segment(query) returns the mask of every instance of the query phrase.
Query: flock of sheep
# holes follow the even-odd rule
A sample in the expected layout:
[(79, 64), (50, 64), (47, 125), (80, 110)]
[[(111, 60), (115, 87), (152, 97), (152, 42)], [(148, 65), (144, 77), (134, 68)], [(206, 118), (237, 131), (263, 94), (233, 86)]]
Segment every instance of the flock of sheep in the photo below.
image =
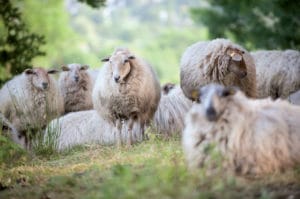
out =
[(85, 143), (95, 143), (106, 145), (125, 143), (129, 145), (146, 139), (145, 131), (149, 126), (156, 132), (168, 136), (182, 132), (182, 144), (189, 168), (193, 169), (207, 165), (213, 166), (210, 150), (218, 151), (223, 159), (223, 165), (237, 173), (245, 175), (251, 174), (258, 175), (263, 173), (278, 172), (297, 166), (300, 162), (300, 106), (292, 104), (300, 104), (300, 52), (295, 50), (277, 51), (259, 51), (251, 53), (242, 47), (226, 39), (214, 39), (216, 40), (195, 43), (186, 49), (182, 56), (180, 66), (180, 85), (169, 83), (161, 87), (156, 74), (149, 64), (126, 48), (118, 48), (108, 57), (103, 59), (104, 65), (98, 70), (91, 70), (87, 65), (73, 64), (62, 66), (58, 81), (50, 75), (60, 71), (40, 68), (28, 69), (5, 84), (0, 91), (0, 119), (3, 124), (3, 129), (15, 142), (28, 149), (30, 148), (36, 132), (42, 131), (46, 141), (56, 131), (57, 150), (61, 150)]

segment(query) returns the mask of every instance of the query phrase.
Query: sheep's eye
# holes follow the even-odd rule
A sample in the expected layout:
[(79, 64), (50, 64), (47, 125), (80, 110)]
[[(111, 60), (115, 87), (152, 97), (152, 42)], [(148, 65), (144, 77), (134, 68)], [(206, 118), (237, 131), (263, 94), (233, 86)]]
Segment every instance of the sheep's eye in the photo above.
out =
[(232, 90), (230, 89), (224, 89), (221, 94), (222, 97), (226, 97), (232, 94)]

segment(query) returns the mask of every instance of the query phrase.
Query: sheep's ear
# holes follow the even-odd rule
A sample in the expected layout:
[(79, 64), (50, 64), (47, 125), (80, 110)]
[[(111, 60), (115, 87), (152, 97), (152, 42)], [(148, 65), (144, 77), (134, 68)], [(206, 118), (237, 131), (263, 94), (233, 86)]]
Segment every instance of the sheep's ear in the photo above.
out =
[(238, 88), (234, 86), (231, 86), (229, 87), (224, 88), (223, 92), (222, 90), (222, 96), (225, 97), (232, 95), (234, 95), (239, 89)]
[(101, 59), (101, 62), (108, 62), (110, 58), (111, 57), (108, 57)]
[(33, 74), (35, 74), (34, 70), (32, 69), (25, 69), (24, 72), (26, 75)]
[(234, 52), (230, 54), (230, 55), (232, 59), (232, 60), (237, 61), (242, 61), (242, 55), (238, 53)]
[(193, 90), (191, 93), (191, 95), (192, 99), (196, 101), (197, 102), (201, 101), (200, 100), (200, 91), (198, 90)]
[(70, 70), (69, 67), (65, 66), (67, 65), (62, 65), (64, 66), (61, 66), (61, 69), (64, 71), (69, 71)]
[(130, 59), (135, 59), (135, 56), (133, 55), (131, 55), (127, 58)]
[(46, 72), (49, 74), (55, 74), (61, 71), (54, 69), (50, 69)]
[(89, 65), (82, 65), (80, 68), (80, 70), (87, 70), (89, 67)]

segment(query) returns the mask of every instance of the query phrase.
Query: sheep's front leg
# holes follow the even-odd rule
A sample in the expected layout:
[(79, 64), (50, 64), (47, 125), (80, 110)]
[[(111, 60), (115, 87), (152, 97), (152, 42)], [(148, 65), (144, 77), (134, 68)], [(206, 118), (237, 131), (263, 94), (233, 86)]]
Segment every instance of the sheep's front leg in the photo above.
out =
[(133, 143), (132, 136), (133, 138), (132, 132), (133, 128), (134, 120), (133, 118), (130, 118), (128, 122), (128, 134), (127, 143), (129, 146), (133, 144)]
[(117, 119), (116, 122), (116, 129), (117, 133), (116, 131), (117, 137), (117, 146), (120, 147), (122, 143), (122, 139), (121, 135), (122, 131), (122, 123), (120, 119)]

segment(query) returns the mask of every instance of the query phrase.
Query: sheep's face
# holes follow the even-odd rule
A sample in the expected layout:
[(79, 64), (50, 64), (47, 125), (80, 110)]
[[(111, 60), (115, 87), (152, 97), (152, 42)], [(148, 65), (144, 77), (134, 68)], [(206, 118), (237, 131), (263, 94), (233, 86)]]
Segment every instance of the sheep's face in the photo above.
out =
[(235, 87), (225, 87), (221, 85), (215, 84), (210, 84), (200, 88), (199, 93), (199, 97), (202, 105), (205, 111), (205, 116), (207, 120), (213, 122), (218, 120), (220, 116), (221, 116), (226, 108), (228, 101), (233, 94), (235, 94), (238, 89)]
[(233, 73), (237, 75), (239, 78), (243, 78), (246, 77), (247, 73), (247, 70), (245, 62), (243, 58), (244, 51), (243, 51), (236, 49), (230, 48), (226, 51), (226, 55), (224, 57), (225, 62), (229, 63), (228, 64), (228, 71)]
[(117, 53), (108, 58), (106, 58), (102, 60), (108, 62), (111, 68), (112, 74), (112, 80), (117, 83), (121, 83), (119, 84), (125, 83), (126, 78), (129, 74), (131, 70), (131, 63), (134, 58), (135, 60), (135, 57), (131, 55), (129, 56), (125, 54), (121, 53)]
[(175, 84), (171, 83), (166, 83), (166, 84), (162, 86), (162, 92), (165, 96), (166, 95), (175, 87)]
[(31, 69), (26, 69), (24, 72), (26, 76), (27, 76), (34, 87), (39, 90), (47, 90), (49, 87), (50, 81), (49, 74), (54, 74), (58, 72), (57, 70), (51, 69), (46, 71), (45, 69), (41, 68), (35, 68)]
[(87, 75), (87, 70), (89, 67), (88, 65), (74, 64), (68, 64), (70, 65), (66, 66), (65, 65), (61, 67), (63, 71), (67, 72), (67, 79), (73, 83), (75, 83), (76, 84), (85, 80)]

